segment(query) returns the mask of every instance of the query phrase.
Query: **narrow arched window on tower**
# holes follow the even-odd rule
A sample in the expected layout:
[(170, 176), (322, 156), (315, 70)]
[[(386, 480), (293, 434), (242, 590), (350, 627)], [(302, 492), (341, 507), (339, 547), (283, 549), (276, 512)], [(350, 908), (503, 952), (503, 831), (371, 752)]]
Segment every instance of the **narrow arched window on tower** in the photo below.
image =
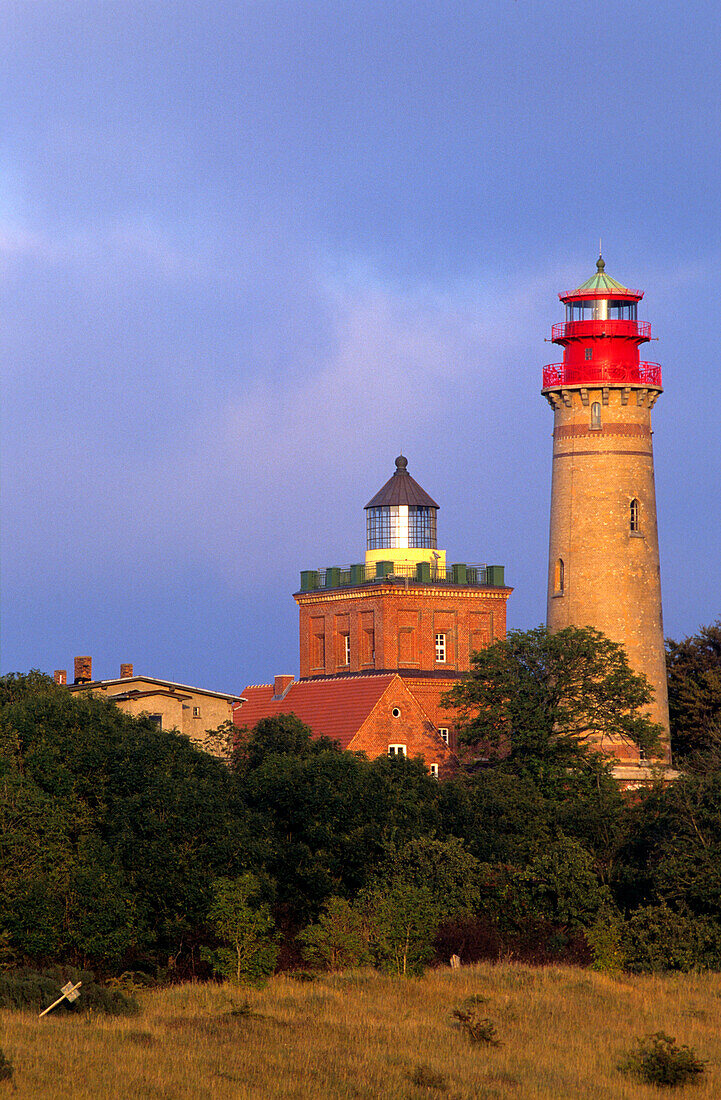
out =
[(640, 533), (640, 512), (638, 499), (634, 498), (630, 503), (630, 533)]
[(591, 429), (601, 429), (601, 406), (599, 402), (593, 402), (591, 406), (591, 418), (590, 425)]
[(558, 558), (555, 563), (554, 572), (554, 595), (561, 595), (564, 593), (565, 581), (565, 566), (562, 558)]

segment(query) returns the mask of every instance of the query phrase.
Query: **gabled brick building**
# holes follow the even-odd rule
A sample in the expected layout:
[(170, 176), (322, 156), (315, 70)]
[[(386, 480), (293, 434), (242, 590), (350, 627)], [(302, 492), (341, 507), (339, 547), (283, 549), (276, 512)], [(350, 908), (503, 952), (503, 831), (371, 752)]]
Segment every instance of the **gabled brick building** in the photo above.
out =
[[(512, 590), (505, 586), (503, 566), (459, 563), (447, 566), (445, 551), (437, 549), (437, 514), (439, 506), (408, 473), (406, 457), (400, 455), (393, 476), (366, 505), (367, 548), (364, 562), (301, 572), (301, 589), (294, 595), (300, 615), (300, 680), (277, 676), (274, 685), (249, 686), (243, 691), (244, 702), (233, 710), (236, 725), (250, 727), (266, 715), (293, 712), (317, 734), (336, 738), (342, 746), (374, 756), (401, 751), (410, 756), (418, 755), (441, 776), (454, 768), (456, 739), (451, 714), (441, 706), (441, 698), (470, 666), (471, 653), (506, 635), (506, 602)], [(346, 710), (350, 699), (358, 702)]]
[(316, 736), (325, 736), (337, 742), (344, 749), (364, 752), (371, 758), (388, 753), (401, 753), (411, 758), (422, 756), (432, 774), (442, 777), (452, 773), (456, 765), (455, 755), (399, 674), (390, 673), (383, 675), (356, 675), (297, 681), (291, 676), (277, 676), (273, 685), (249, 686), (244, 694), (245, 701), (235, 708), (236, 723), (251, 729), (260, 719), (291, 712), (310, 727)]

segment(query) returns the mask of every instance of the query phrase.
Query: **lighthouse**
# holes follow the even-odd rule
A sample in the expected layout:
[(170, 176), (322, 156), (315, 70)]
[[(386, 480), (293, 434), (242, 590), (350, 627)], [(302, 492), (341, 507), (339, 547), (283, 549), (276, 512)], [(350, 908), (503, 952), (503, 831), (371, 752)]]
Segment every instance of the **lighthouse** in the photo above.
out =
[[(552, 632), (568, 626), (592, 626), (624, 646), (632, 669), (645, 674), (655, 691), (648, 715), (663, 728), (662, 742), (654, 762), (664, 766), (671, 761), (652, 441), (651, 412), (662, 390), (660, 365), (640, 360), (640, 347), (651, 339), (651, 324), (636, 317), (643, 292), (625, 287), (606, 273), (604, 259), (599, 255), (596, 274), (573, 291), (558, 295), (565, 308), (565, 319), (552, 326), (552, 341), (563, 348), (563, 362), (544, 366), (542, 392), (554, 411), (552, 490), (550, 524), (547, 623)], [(631, 780), (651, 762), (642, 760), (635, 745), (613, 744), (617, 778)]]

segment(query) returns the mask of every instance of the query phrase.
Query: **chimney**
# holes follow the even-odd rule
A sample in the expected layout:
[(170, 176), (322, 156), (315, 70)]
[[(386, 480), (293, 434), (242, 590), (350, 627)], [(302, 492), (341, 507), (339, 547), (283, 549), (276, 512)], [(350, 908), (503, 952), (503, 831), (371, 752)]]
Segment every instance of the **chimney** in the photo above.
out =
[(279, 700), (283, 698), (294, 681), (294, 675), (276, 675), (274, 678), (274, 691), (273, 700)]
[(74, 684), (86, 683), (92, 681), (92, 658), (89, 656), (80, 656), (75, 658), (74, 665), (74, 671), (75, 675), (74, 680)]
[(61, 685), (67, 685), (67, 670), (55, 670), (54, 675), (54, 680), (56, 684)]
[(133, 664), (124, 663), (120, 667), (120, 678), (133, 678)]

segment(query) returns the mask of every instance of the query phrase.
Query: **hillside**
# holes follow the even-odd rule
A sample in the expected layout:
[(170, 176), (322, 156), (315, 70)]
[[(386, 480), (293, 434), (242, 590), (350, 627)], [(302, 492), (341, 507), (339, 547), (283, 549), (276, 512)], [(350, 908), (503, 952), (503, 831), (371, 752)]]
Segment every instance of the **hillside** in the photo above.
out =
[[(41, 1021), (29, 1014), (0, 1013), (3, 1048), (15, 1065), (13, 1082), (0, 1082), (0, 1095), (41, 1100), (62, 1094), (76, 1100), (135, 1097), (174, 1100), (264, 1100), (281, 1097), (297, 1100), (421, 1100), (425, 1098), (456, 1100), (640, 1100), (661, 1095), (657, 1089), (628, 1081), (615, 1070), (619, 1058), (636, 1037), (663, 1029), (710, 1061), (702, 1081), (689, 1090), (697, 1100), (721, 1096), (721, 1038), (717, 1026), (721, 974), (615, 977), (569, 968), (534, 969), (511, 963), (430, 972), (421, 979), (395, 980), (369, 971), (323, 976), (307, 982), (278, 975), (264, 989), (248, 991), (231, 985), (183, 985), (141, 994), (142, 1014), (131, 1019), (67, 1014)], [(502, 1046), (473, 1045), (452, 1023), (452, 1010), (473, 994), (489, 998), (482, 1010), (495, 1024)]]

